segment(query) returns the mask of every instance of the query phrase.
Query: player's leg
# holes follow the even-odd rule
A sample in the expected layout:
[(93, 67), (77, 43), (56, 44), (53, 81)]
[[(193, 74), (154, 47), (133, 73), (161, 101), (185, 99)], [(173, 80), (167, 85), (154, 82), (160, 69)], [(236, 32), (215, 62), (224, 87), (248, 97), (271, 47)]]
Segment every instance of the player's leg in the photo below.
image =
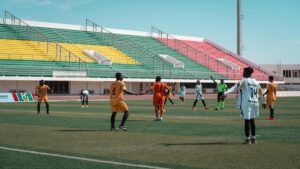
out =
[(175, 104), (171, 98), (170, 97), (168, 98), (172, 105), (174, 106)]
[(81, 96), (82, 109), (84, 106), (84, 96)]
[(251, 144), (250, 137), (250, 120), (245, 119), (244, 122), (245, 122), (244, 127), (245, 134), (246, 138), (245, 142), (242, 144)]
[(196, 105), (198, 101), (198, 99), (195, 99), (194, 103), (193, 104), (192, 110), (196, 110)]
[(273, 105), (274, 103), (271, 97), (269, 96), (267, 96), (267, 104), (269, 108), (269, 112), (270, 112), (268, 120), (273, 120), (274, 118), (274, 110)]
[(256, 140), (256, 127), (254, 119), (250, 119), (250, 123), (251, 135), (252, 136), (251, 139), (251, 144), (256, 144), (257, 143)]
[(162, 119), (163, 121), (163, 117), (165, 112), (165, 105), (164, 105), (166, 98), (164, 97), (162, 97), (160, 101), (160, 108), (159, 112), (160, 114), (159, 115), (161, 116), (159, 117), (161, 121)]
[(120, 126), (119, 124), (119, 129), (125, 131), (127, 131), (127, 129), (125, 125), (126, 122), (129, 116), (128, 108), (127, 104), (123, 101), (120, 101), (119, 105), (118, 103), (118, 108), (119, 110), (124, 112), (124, 113)]
[(41, 102), (42, 101), (38, 100), (37, 107), (37, 114), (41, 113), (40, 112), (40, 108)]
[(49, 108), (48, 97), (46, 97), (43, 99), (46, 105), (46, 113), (49, 114)]
[(202, 100), (202, 103), (205, 109), (209, 109), (207, 106), (204, 98), (200, 99)]
[(114, 100), (110, 100), (110, 106), (112, 114), (111, 117), (111, 131), (116, 131), (119, 129), (115, 127), (115, 119), (117, 115), (118, 110), (117, 108), (116, 101)]
[(274, 117), (274, 110), (273, 105), (271, 105), (269, 106), (270, 112), (270, 118), (273, 119)]
[(115, 131), (119, 129), (115, 128), (115, 120), (117, 113), (118, 112), (112, 112), (111, 119), (111, 131)]
[(221, 95), (219, 91), (218, 93), (217, 98), (217, 104), (215, 110), (219, 110), (220, 108)]
[(88, 107), (88, 96), (86, 96), (85, 101), (86, 107)]
[(46, 113), (49, 114), (49, 103), (48, 102), (49, 101), (45, 102), (46, 106)]
[(129, 116), (129, 112), (128, 111), (124, 111), (124, 113), (121, 123), (119, 127), (121, 130), (127, 131), (127, 126), (126, 128), (125, 124)]
[(221, 106), (221, 109), (224, 109), (225, 106), (224, 97), (221, 96), (225, 93), (223, 92), (221, 92), (220, 94), (220, 98), (221, 104), (220, 102)]

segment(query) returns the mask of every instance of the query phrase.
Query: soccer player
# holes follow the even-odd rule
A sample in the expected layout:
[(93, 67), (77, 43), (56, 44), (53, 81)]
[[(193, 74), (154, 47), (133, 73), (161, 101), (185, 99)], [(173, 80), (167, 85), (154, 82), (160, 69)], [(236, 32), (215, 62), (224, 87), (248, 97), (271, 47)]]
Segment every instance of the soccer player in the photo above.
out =
[[(124, 93), (132, 95), (137, 95), (137, 94), (127, 91), (126, 88), (125, 84), (123, 81), (123, 77), (121, 73), (116, 73), (115, 76), (116, 77), (116, 81), (111, 84), (110, 87), (110, 105), (112, 113), (111, 118), (111, 131), (116, 131), (120, 130), (124, 131), (128, 131), (127, 126), (126, 128), (125, 124), (129, 116), (128, 107), (126, 103), (124, 101)], [(115, 120), (116, 116), (119, 111), (125, 112), (124, 113), (121, 123), (117, 129), (115, 126)]]
[(224, 83), (224, 79), (222, 79), (221, 78), (220, 83), (217, 83), (211, 75), (210, 77), (213, 81), (217, 88), (218, 93), (217, 98), (217, 105), (215, 109), (215, 110), (224, 109), (225, 104), (224, 102), (224, 98), (223, 100), (222, 96), (227, 89), (227, 84)]
[[(245, 123), (244, 128), (246, 139), (244, 143), (242, 144), (256, 144), (256, 129), (255, 120), (253, 120), (259, 116), (259, 108), (258, 97), (262, 95), (262, 90), (259, 83), (254, 79), (250, 77), (252, 76), (253, 70), (251, 67), (245, 67), (243, 73), (243, 79), (228, 90), (224, 92), (225, 93), (221, 96), (224, 98), (230, 93), (231, 93), (237, 90), (238, 92), (238, 98), (237, 103), (238, 107), (241, 111), (241, 116), (244, 120)], [(251, 132), (251, 138), (250, 135), (250, 130)]]
[(167, 85), (169, 88), (170, 89), (165, 91), (166, 95), (165, 93), (166, 96), (164, 104), (166, 105), (167, 101), (168, 99), (174, 107), (175, 104), (171, 97), (173, 96), (171, 95), (175, 96), (175, 94), (172, 88), (170, 83), (167, 83)]
[(274, 78), (273, 76), (269, 76), (269, 82), (271, 82), (267, 84), (267, 91), (263, 94), (268, 96), (266, 98), (267, 102), (267, 106), (269, 107), (270, 113), (270, 117), (269, 115), (268, 120), (273, 120), (274, 118), (274, 107), (276, 99), (276, 87), (277, 89), (275, 82), (274, 83)]
[(165, 111), (165, 105), (164, 105), (166, 97), (165, 94), (166, 94), (166, 90), (171, 90), (165, 83), (161, 82), (161, 77), (159, 76), (157, 76), (155, 82), (153, 86), (150, 87), (152, 88), (148, 90), (143, 93), (144, 94), (148, 93), (149, 91), (153, 90), (153, 103), (155, 111), (156, 117), (155, 121), (161, 121), (163, 120), (163, 116)]
[(192, 110), (196, 110), (196, 105), (198, 101), (198, 100), (202, 100), (203, 105), (205, 109), (209, 109), (206, 105), (204, 97), (202, 91), (202, 86), (200, 80), (197, 80), (195, 88), (196, 98), (193, 104)]
[(87, 107), (88, 107), (88, 101), (89, 91), (87, 90), (82, 90), (80, 96), (81, 101), (82, 105), (82, 108)]
[(180, 85), (179, 95), (180, 101), (181, 99), (181, 104), (183, 104), (185, 100), (186, 91), (186, 87), (184, 83)]
[(46, 86), (44, 80), (40, 80), (39, 84), (36, 88), (36, 92), (35, 94), (38, 98), (37, 110), (37, 114), (41, 113), (40, 112), (40, 106), (42, 101), (44, 101), (46, 105), (46, 113), (49, 114), (49, 108), (48, 97), (47, 93), (50, 88), (47, 84)]

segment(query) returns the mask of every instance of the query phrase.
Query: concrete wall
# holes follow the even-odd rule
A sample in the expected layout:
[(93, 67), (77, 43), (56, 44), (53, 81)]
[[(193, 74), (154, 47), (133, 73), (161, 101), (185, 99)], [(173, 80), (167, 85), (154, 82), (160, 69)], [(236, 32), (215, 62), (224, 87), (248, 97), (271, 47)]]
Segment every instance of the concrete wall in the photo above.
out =
[(38, 83), (37, 81), (0, 81), (0, 92), (10, 92), (12, 90), (20, 90), (28, 92), (30, 92), (34, 93), (35, 91), (35, 89)]

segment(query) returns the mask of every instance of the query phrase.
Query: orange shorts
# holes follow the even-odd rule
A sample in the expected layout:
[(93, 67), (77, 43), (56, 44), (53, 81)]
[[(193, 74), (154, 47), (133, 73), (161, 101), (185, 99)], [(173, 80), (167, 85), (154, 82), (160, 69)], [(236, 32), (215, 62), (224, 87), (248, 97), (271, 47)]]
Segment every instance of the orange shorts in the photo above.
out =
[(274, 106), (275, 104), (276, 99), (273, 97), (272, 96), (270, 97), (267, 96), (267, 105), (270, 106)]
[(164, 97), (153, 97), (153, 105), (156, 106), (164, 106), (165, 99), (167, 98)]
[(48, 102), (48, 97), (46, 96), (42, 97), (38, 97), (38, 102), (43, 102), (41, 101)]
[(128, 107), (126, 103), (122, 100), (118, 99), (111, 99), (110, 102), (111, 111), (114, 112), (121, 112), (119, 111), (123, 112), (128, 111)]

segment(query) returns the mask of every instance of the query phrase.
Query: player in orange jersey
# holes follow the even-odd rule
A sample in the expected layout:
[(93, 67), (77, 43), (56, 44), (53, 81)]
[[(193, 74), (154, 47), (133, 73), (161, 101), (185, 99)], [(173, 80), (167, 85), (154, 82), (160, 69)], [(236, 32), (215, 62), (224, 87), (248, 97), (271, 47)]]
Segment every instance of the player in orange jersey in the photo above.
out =
[(165, 111), (165, 105), (164, 105), (166, 97), (166, 91), (169, 91), (170, 93), (171, 89), (165, 83), (161, 82), (161, 78), (162, 77), (158, 76), (156, 77), (156, 81), (153, 86), (150, 87), (152, 88), (143, 93), (144, 94), (148, 93), (149, 91), (153, 90), (153, 103), (155, 111), (156, 117), (156, 121), (162, 121), (163, 119), (163, 115)]
[[(133, 95), (137, 95), (137, 94), (127, 91), (126, 88), (125, 84), (123, 81), (123, 77), (121, 73), (116, 73), (115, 78), (116, 76), (116, 81), (112, 83), (111, 82), (110, 91), (110, 105), (112, 113), (111, 118), (111, 130), (114, 131), (120, 130), (125, 131), (127, 131), (127, 127), (125, 126), (126, 120), (127, 120), (129, 116), (128, 107), (126, 103), (124, 101), (124, 93)], [(115, 125), (115, 120), (116, 116), (119, 111), (125, 112), (124, 113), (120, 126), (118, 127), (120, 128), (116, 128)]]
[(274, 77), (273, 76), (269, 76), (269, 82), (271, 82), (267, 84), (267, 91), (263, 94), (266, 95), (267, 95), (266, 100), (267, 100), (267, 104), (270, 110), (270, 117), (269, 115), (268, 120), (273, 120), (274, 118), (274, 107), (276, 99), (276, 85), (274, 81)]
[(35, 95), (38, 97), (37, 112), (39, 115), (40, 111), (40, 105), (42, 101), (44, 101), (46, 105), (46, 113), (49, 114), (49, 110), (48, 97), (47, 93), (50, 88), (47, 84), (46, 86), (44, 80), (42, 80), (38, 83), (40, 84), (36, 87), (36, 91)]

